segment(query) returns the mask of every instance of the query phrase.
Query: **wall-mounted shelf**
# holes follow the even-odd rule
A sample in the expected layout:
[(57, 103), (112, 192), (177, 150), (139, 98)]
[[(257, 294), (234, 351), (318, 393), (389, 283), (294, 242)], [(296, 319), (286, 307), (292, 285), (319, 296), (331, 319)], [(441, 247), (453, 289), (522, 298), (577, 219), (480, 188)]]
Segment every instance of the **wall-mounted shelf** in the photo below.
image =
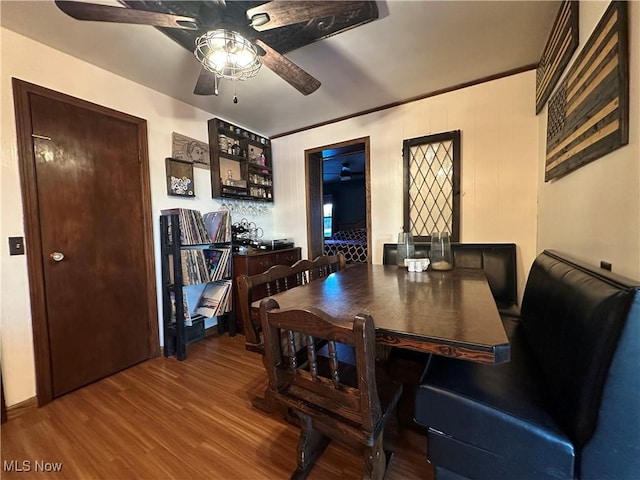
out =
[(273, 202), (273, 175), (270, 140), (264, 137), (217, 118), (208, 121), (208, 127), (211, 161), (211, 181), (213, 198), (235, 198)]

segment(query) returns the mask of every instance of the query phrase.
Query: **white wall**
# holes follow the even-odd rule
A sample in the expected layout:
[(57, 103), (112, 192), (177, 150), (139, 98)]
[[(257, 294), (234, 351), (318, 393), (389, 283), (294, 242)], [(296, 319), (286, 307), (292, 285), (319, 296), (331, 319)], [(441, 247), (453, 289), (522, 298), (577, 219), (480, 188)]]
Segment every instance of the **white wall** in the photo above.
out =
[(483, 84), (279, 138), (271, 141), (278, 168), (275, 196), (278, 201), (274, 216), (275, 234), (294, 238), (306, 257), (307, 236), (306, 223), (299, 221), (306, 216), (306, 204), (304, 151), (313, 148), (370, 135), (370, 179), (371, 185), (372, 253), (373, 263), (382, 263), (382, 243), (395, 242), (402, 225), (402, 143), (404, 139), (461, 129), (461, 242), (512, 242), (518, 245), (518, 269), (519, 291), (521, 295), (528, 269), (536, 254), (536, 215), (538, 160), (538, 122), (535, 115), (535, 72), (531, 71)]
[[(602, 260), (612, 263), (614, 272), (636, 279), (640, 279), (640, 47), (640, 2), (628, 2), (629, 14), (630, 98), (630, 117), (629, 144), (576, 170), (557, 180), (544, 183), (545, 138), (547, 114), (546, 107), (539, 116), (539, 208), (538, 249), (552, 248), (569, 253), (578, 258), (596, 265)], [(582, 1), (580, 5), (580, 44), (574, 58), (578, 55), (608, 6), (608, 1)]]
[[(18, 167), (16, 137), (11, 76), (139, 117), (147, 120), (155, 251), (159, 252), (158, 218), (161, 209), (179, 207), (209, 211), (219, 209), (220, 203), (211, 199), (209, 170), (195, 168), (196, 199), (184, 199), (166, 196), (165, 158), (171, 155), (171, 135), (174, 131), (202, 141), (208, 141), (207, 121), (212, 115), (26, 38), (2, 27), (0, 33), (2, 66), (1, 77), (2, 161), (0, 171), (0, 196), (1, 208), (0, 237), (2, 241), (0, 271), (0, 353), (7, 406), (35, 397), (35, 373), (26, 256), (8, 256), (7, 236), (24, 236), (23, 213)], [(271, 218), (251, 218), (269, 231)], [(160, 259), (156, 253), (156, 272), (158, 285), (160, 285)], [(160, 296), (157, 309), (161, 312)]]

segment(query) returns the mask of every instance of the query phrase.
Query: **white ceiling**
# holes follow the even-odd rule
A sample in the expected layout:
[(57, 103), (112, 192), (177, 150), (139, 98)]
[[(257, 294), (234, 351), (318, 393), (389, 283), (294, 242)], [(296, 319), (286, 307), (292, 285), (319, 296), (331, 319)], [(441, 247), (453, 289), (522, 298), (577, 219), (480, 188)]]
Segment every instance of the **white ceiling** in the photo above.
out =
[[(153, 27), (78, 21), (63, 14), (52, 1), (2, 1), (0, 5), (0, 21), (2, 26), (151, 88), (259, 133), (271, 136), (408, 99), (537, 63), (540, 57), (559, 6), (559, 1), (406, 1), (390, 0), (378, 3), (380, 19), (287, 53), (288, 57), (322, 82), (321, 88), (308, 96), (304, 96), (264, 66), (257, 77), (237, 83), (238, 104), (232, 103), (233, 85), (223, 80), (220, 95), (201, 97), (192, 93), (201, 68), (193, 55)], [(115, 3), (103, 0), (92, 3)]]

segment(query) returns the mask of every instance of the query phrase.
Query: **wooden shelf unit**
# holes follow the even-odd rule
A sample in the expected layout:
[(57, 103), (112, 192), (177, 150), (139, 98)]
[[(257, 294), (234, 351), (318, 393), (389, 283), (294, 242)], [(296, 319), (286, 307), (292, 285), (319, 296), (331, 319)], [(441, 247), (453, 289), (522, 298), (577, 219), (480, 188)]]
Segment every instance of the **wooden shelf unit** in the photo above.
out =
[[(168, 357), (174, 355), (181, 361), (186, 358), (186, 346), (200, 340), (205, 337), (205, 317), (200, 315), (191, 315), (191, 326), (185, 325), (185, 319), (188, 313), (185, 309), (185, 301), (183, 287), (189, 284), (183, 277), (182, 259), (181, 251), (187, 249), (202, 249), (224, 247), (231, 249), (231, 242), (200, 244), (193, 244), (183, 243), (182, 238), (179, 214), (161, 214), (160, 219), (163, 311), (164, 355)], [(232, 307), (231, 311), (218, 316), (218, 333), (222, 334), (228, 331), (230, 336), (236, 336), (236, 325), (234, 312)], [(231, 264), (231, 272), (233, 272), (233, 261), (231, 252), (228, 259)], [(175, 321), (173, 321), (173, 312), (175, 312)], [(224, 278), (231, 279), (233, 275)]]
[(208, 121), (208, 131), (210, 148), (211, 170), (211, 185), (213, 198), (228, 198), (245, 199), (255, 201), (273, 202), (273, 175), (271, 149), (271, 143), (269, 139), (214, 117)]

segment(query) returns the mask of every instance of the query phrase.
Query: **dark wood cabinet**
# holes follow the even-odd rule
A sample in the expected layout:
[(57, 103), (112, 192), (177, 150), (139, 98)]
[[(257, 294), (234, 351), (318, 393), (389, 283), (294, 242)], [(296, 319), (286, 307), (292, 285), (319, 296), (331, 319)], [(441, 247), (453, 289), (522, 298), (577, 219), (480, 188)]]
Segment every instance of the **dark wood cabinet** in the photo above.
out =
[[(262, 272), (275, 265), (285, 265), (290, 266), (301, 259), (301, 247), (291, 248), (247, 254), (233, 254), (233, 266), (234, 278), (243, 275), (254, 275)], [(237, 326), (236, 324), (237, 331), (244, 334), (244, 329), (241, 320), (238, 315), (236, 318)], [(238, 298), (237, 282), (234, 282), (234, 298)]]
[(257, 201), (273, 202), (273, 175), (270, 140), (266, 138), (219, 119), (215, 118), (208, 121), (208, 132), (210, 149), (212, 198), (236, 198)]

